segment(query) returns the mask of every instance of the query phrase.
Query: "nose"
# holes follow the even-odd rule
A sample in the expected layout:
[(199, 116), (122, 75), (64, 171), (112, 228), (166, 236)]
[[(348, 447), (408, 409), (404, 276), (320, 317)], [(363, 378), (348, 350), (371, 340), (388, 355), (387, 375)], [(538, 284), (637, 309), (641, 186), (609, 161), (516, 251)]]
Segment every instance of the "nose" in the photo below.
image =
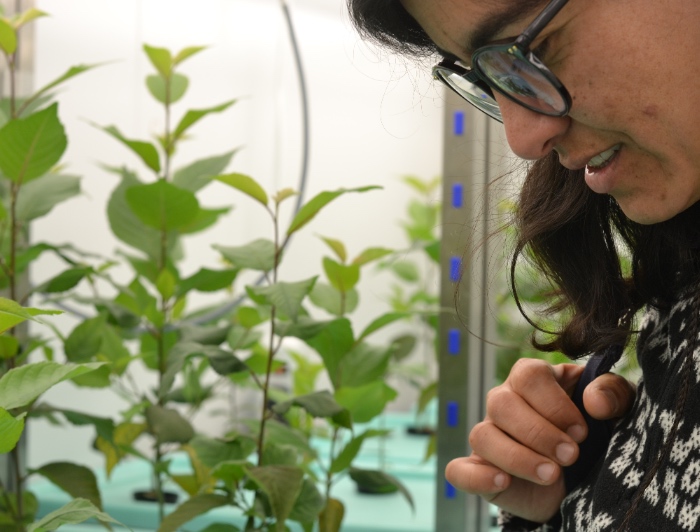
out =
[(512, 151), (518, 156), (524, 159), (533, 160), (544, 157), (559, 144), (569, 127), (571, 120), (568, 116), (562, 117), (553, 117), (534, 112), (502, 96), (496, 96), (502, 114), (507, 140)]

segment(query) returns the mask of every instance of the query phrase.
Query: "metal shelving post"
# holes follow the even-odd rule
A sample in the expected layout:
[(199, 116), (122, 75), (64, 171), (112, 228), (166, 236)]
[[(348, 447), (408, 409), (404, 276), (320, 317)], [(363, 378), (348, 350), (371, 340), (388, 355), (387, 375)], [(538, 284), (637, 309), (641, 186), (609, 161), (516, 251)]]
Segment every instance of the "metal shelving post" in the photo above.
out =
[(492, 386), (495, 370), (495, 356), (492, 345), (482, 339), (494, 338), (495, 319), (489, 304), (489, 290), (493, 274), (492, 249), (496, 242), (489, 237), (493, 229), (495, 195), (488, 183), (498, 174), (504, 142), (498, 141), (501, 127), (450, 91), (446, 91), (444, 138), (441, 296), (439, 386), (438, 461), (436, 504), (436, 532), (482, 532), (492, 529), (492, 513), (487, 503), (478, 497), (459, 492), (447, 482), (444, 476), (445, 467), (451, 459), (470, 454), (468, 439), (469, 429), (484, 417), (486, 391)]

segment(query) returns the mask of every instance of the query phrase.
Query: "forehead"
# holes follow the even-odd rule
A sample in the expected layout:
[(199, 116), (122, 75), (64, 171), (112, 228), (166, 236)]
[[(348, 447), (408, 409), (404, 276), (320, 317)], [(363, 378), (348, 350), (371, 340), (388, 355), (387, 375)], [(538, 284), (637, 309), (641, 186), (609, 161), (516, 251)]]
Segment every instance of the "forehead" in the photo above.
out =
[(460, 57), (469, 57), (475, 49), (496, 38), (513, 35), (513, 28), (518, 25), (522, 26), (525, 21), (530, 22), (537, 10), (542, 8), (547, 3), (541, 0), (399, 0), (408, 12), (413, 16), (439, 48)]

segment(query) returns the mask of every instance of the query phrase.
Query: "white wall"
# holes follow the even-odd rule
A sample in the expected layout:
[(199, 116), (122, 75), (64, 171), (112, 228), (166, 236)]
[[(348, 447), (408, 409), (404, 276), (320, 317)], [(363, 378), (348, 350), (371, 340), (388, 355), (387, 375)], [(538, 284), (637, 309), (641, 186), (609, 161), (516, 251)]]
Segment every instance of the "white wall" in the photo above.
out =
[[(37, 7), (52, 15), (36, 22), (34, 86), (39, 87), (77, 63), (107, 63), (69, 82), (60, 93), (60, 116), (67, 129), (69, 148), (63, 160), (69, 172), (81, 175), (84, 194), (56, 208), (49, 217), (35, 223), (33, 239), (67, 243), (107, 254), (124, 247), (109, 234), (104, 205), (118, 179), (100, 168), (99, 164), (128, 165), (150, 179), (142, 165), (121, 145), (88, 123), (117, 125), (128, 138), (148, 138), (163, 126), (159, 107), (151, 101), (143, 82), (152, 69), (141, 49), (142, 42), (177, 50), (188, 45), (209, 45), (209, 49), (187, 61), (181, 71), (190, 77), (190, 92), (175, 108), (176, 117), (189, 108), (205, 108), (238, 96), (241, 101), (225, 113), (208, 118), (192, 130), (193, 137), (176, 157), (175, 167), (242, 145), (229, 170), (251, 174), (269, 191), (298, 185), (301, 146), (299, 97), (286, 30), (277, 0), (37, 0)], [(307, 72), (311, 112), (311, 161), (307, 197), (324, 190), (373, 184), (384, 185), (384, 191), (340, 198), (293, 242), (283, 274), (288, 281), (309, 277), (309, 261), (318, 266), (325, 248), (313, 234), (321, 234), (345, 241), (352, 256), (368, 246), (401, 247), (405, 240), (396, 222), (402, 215), (409, 195), (397, 177), (408, 173), (430, 178), (441, 169), (442, 99), (425, 70), (401, 59), (380, 57), (354, 34), (341, 0), (295, 0), (290, 3)], [(234, 211), (218, 228), (186, 243), (190, 259), (183, 267), (190, 272), (202, 265), (216, 266), (217, 257), (210, 244), (235, 245), (268, 233), (267, 220), (253, 204), (224, 187), (212, 186), (202, 202), (207, 206), (236, 205)], [(31, 428), (29, 458), (31, 466), (61, 458), (101, 465), (100, 457), (86, 454), (93, 433), (88, 429), (67, 433), (37, 421)], [(48, 394), (46, 399), (59, 406), (91, 410), (98, 415), (115, 415), (122, 405), (109, 392), (78, 389), (65, 383)], [(364, 281), (358, 320), (362, 325), (385, 309), (386, 280), (378, 277)], [(32, 273), (37, 283), (49, 276), (57, 264), (45, 259)], [(67, 316), (58, 320), (68, 331), (76, 321)]]

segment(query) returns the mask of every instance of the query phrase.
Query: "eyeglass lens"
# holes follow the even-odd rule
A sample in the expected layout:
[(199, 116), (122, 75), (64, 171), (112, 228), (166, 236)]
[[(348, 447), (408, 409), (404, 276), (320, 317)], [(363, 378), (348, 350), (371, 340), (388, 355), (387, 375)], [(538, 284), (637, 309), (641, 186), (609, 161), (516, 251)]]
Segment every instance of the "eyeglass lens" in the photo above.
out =
[(469, 81), (459, 74), (448, 70), (437, 70), (436, 72), (441, 80), (455, 90), (458, 94), (483, 111), (494, 118), (500, 121), (502, 120), (499, 107), (497, 103), (490, 92)]
[[(486, 50), (475, 58), (476, 67), (501, 91), (532, 110), (552, 115), (557, 115), (566, 112), (566, 104), (559, 91), (547, 77), (534, 65), (526, 59), (500, 49)], [(532, 55), (533, 60), (538, 61)]]

